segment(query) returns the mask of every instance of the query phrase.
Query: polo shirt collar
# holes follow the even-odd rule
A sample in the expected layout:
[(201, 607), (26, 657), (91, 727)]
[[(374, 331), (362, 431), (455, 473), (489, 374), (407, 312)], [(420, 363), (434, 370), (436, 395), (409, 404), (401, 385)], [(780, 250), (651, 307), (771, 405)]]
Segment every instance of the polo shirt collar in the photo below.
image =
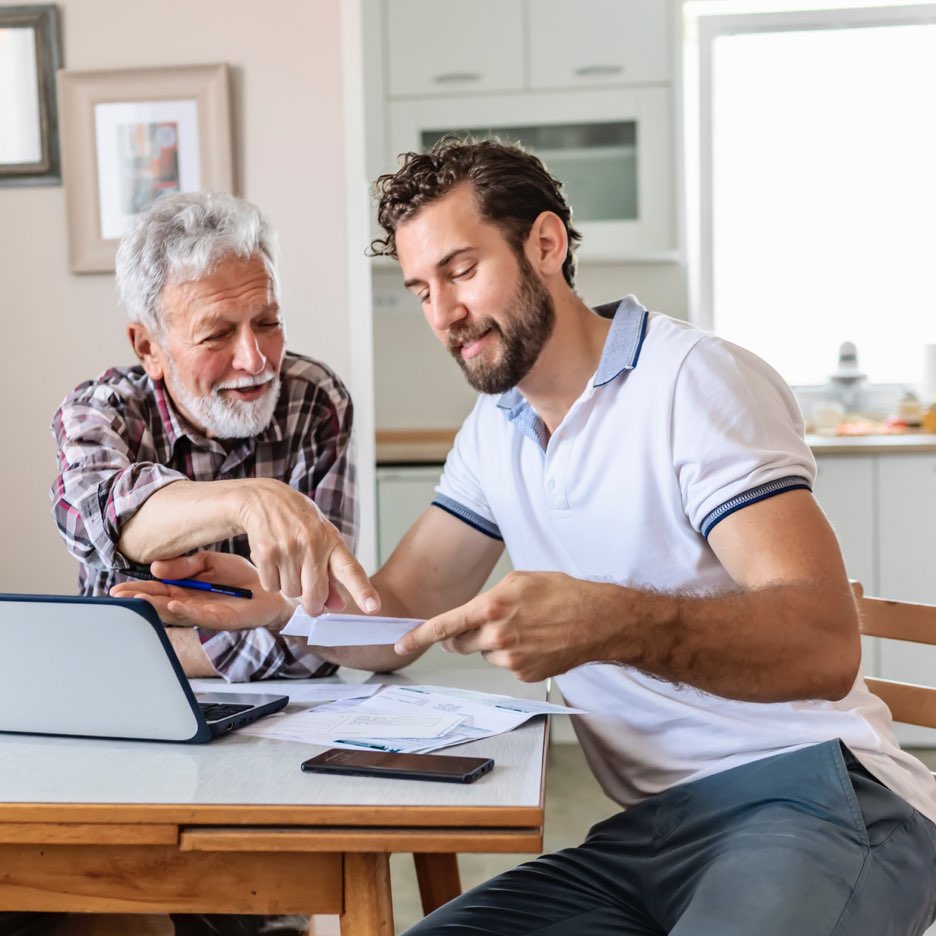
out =
[[(610, 382), (625, 370), (630, 370), (636, 367), (647, 329), (648, 312), (631, 294), (618, 301), (596, 306), (594, 311), (603, 317), (613, 319), (593, 382), (593, 387), (600, 387)], [(513, 387), (498, 398), (497, 406), (506, 412), (508, 418), (512, 421), (518, 418), (521, 410), (528, 405), (518, 389)]]
[(647, 329), (648, 312), (633, 295), (628, 295), (617, 303), (609, 303), (596, 307), (595, 311), (600, 315), (612, 318), (612, 322), (593, 382), (593, 387), (600, 387), (610, 382), (623, 372), (636, 367)]

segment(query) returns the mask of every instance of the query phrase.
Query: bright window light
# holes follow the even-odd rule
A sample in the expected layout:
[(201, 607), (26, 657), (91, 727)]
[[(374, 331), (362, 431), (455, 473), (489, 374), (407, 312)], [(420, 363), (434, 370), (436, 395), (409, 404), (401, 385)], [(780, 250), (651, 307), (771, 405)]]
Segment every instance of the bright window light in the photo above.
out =
[(717, 333), (764, 356), (790, 383), (822, 383), (834, 368), (840, 343), (855, 341), (861, 366), (871, 381), (919, 384), (923, 375), (923, 344), (936, 341), (936, 127), (933, 98), (936, 87), (936, 24), (897, 25), (734, 33), (714, 37), (711, 58), (711, 325)]

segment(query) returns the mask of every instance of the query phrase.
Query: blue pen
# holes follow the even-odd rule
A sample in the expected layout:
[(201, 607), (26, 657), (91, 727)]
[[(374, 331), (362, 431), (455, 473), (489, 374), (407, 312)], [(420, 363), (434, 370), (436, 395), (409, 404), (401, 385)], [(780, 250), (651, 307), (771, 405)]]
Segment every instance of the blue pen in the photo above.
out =
[(249, 599), (253, 597), (252, 590), (235, 586), (212, 583), (195, 579), (166, 579), (158, 578), (149, 572), (137, 569), (131, 570), (118, 569), (114, 570), (126, 576), (143, 580), (158, 581), (168, 585), (172, 585), (234, 597)]
[(334, 743), (341, 743), (374, 750), (395, 753), (400, 753), (399, 749), (395, 747), (368, 742), (355, 739), (334, 739)]

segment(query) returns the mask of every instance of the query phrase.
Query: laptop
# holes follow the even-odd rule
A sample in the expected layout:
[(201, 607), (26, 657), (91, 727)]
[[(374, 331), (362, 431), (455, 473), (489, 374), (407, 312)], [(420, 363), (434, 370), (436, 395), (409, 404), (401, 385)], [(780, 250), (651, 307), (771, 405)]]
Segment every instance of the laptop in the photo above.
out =
[(192, 743), (203, 743), (286, 707), (288, 696), (227, 693), (194, 693), (153, 607), (139, 599), (0, 594), (0, 732)]

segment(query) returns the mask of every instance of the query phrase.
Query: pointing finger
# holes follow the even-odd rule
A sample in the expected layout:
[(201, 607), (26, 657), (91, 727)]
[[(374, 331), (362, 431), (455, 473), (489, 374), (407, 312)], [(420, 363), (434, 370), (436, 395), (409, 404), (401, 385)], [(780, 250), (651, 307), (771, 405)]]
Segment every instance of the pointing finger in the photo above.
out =
[(374, 613), (380, 609), (380, 599), (378, 594), (361, 565), (347, 548), (339, 543), (332, 552), (329, 558), (329, 568), (330, 576), (346, 588), (353, 601), (366, 613)]

